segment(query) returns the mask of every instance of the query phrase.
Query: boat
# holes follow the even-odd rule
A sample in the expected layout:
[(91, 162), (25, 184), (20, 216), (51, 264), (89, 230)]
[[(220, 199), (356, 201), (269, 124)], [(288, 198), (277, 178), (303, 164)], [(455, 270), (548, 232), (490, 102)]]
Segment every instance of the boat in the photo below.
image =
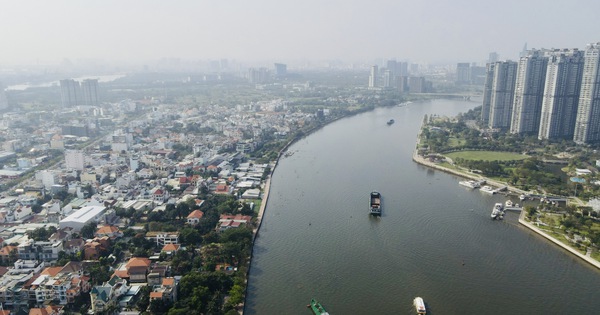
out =
[(413, 301), (417, 314), (426, 314), (426, 308), (423, 299), (420, 297), (415, 297)]
[(504, 207), (502, 203), (495, 203), (495, 204), (492, 211), (491, 216), (492, 219), (502, 219), (504, 214)]
[(315, 315), (329, 315), (329, 314), (321, 304), (317, 300), (313, 298), (308, 306), (306, 307), (310, 308)]
[(387, 123), (389, 125), (393, 124), (395, 122), (394, 119), (390, 119)]
[(507, 200), (505, 203), (505, 207), (513, 207), (514, 204), (513, 204), (512, 200)]
[(372, 192), (371, 192), (369, 201), (370, 207), (369, 212), (370, 210), (370, 214), (376, 216), (381, 215), (381, 194), (378, 192), (374, 191)]
[(491, 194), (495, 194), (495, 193), (494, 189), (490, 186), (486, 186), (488, 185), (481, 187), (481, 189), (479, 189), (483, 192)]
[(459, 181), (459, 184), (466, 187), (474, 189), (477, 188), (481, 187), (480, 186), (479, 182), (473, 180), (470, 180), (466, 181)]

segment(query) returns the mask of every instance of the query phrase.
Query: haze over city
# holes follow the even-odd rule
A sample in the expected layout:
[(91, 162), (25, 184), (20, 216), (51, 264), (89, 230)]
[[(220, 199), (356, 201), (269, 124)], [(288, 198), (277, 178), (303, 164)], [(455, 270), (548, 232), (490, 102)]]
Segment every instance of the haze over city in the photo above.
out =
[(593, 27), (596, 13), (600, 10), (600, 2), (589, 0), (561, 1), (524, 1), (510, 0), (501, 2), (460, 0), (450, 1), (396, 1), (382, 0), (368, 1), (342, 0), (324, 1), (310, 0), (293, 2), (270, 0), (246, 1), (94, 1), (27, 1), (3, 2), (0, 11), (0, 36), (3, 42), (0, 54), (0, 65), (55, 64), (67, 60), (111, 61), (140, 63), (165, 58), (192, 60), (227, 58), (240, 61), (277, 60), (290, 63), (309, 60), (339, 60), (351, 62), (369, 62), (378, 58), (395, 58), (414, 62), (449, 63), (466, 61), (484, 63), (490, 52), (497, 51), (502, 59), (516, 58), (526, 43), (529, 48), (583, 48), (587, 44), (598, 40), (597, 28)]

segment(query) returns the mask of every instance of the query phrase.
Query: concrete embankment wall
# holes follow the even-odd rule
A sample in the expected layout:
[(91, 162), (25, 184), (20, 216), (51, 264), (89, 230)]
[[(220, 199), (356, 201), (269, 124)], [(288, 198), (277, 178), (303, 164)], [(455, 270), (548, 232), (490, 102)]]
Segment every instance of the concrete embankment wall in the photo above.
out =
[(522, 212), (519, 218), (519, 223), (528, 228), (532, 231), (543, 237), (573, 254), (592, 265), (599, 269), (600, 269), (600, 262), (594, 259), (583, 254), (571, 247), (561, 242), (549, 234), (542, 230), (538, 228), (533, 224), (529, 222), (524, 219), (524, 212)]

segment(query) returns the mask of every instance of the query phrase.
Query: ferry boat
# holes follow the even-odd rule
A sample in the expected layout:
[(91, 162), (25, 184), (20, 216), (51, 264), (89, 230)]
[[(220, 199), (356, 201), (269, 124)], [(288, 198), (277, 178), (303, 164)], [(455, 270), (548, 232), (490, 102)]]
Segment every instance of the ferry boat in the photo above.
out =
[(369, 211), (371, 215), (377, 216), (381, 215), (381, 194), (378, 192), (375, 191), (371, 192), (369, 201), (370, 207)]
[(417, 314), (426, 314), (426, 308), (423, 299), (420, 297), (415, 297), (413, 301)]
[(504, 207), (502, 203), (495, 203), (495, 204), (492, 211), (491, 216), (492, 219), (502, 219), (504, 214)]
[(306, 307), (310, 308), (315, 315), (329, 315), (329, 314), (325, 309), (317, 300), (313, 298), (308, 306)]
[(394, 119), (390, 119), (387, 123), (387, 125), (390, 125), (394, 123), (395, 122)]

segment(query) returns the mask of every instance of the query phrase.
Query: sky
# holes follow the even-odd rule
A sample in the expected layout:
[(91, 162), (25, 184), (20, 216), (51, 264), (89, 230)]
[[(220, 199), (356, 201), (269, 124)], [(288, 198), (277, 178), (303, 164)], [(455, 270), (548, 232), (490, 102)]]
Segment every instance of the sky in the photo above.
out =
[(241, 61), (272, 60), (283, 62), (306, 60), (337, 60), (351, 62), (384, 59), (406, 60), (417, 63), (485, 62), (490, 52), (498, 52), (501, 59), (515, 59), (526, 43), (529, 48), (584, 48), (588, 43), (600, 41), (599, 0), (506, 0), (500, 1), (478, 0), (302, 0), (171, 0), (167, 1), (143, 0), (37, 0), (0, 1), (0, 65), (58, 63), (64, 60), (99, 60), (137, 63), (165, 58), (179, 58), (185, 60), (215, 60), (224, 58)]

